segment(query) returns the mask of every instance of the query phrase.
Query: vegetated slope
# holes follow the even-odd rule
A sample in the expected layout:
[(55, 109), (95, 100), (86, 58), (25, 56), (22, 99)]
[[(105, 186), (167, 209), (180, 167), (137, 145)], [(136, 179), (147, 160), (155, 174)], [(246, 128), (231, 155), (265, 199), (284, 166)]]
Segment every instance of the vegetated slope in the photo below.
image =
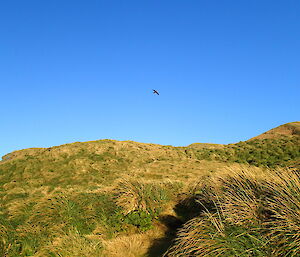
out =
[[(179, 218), (184, 222), (186, 214), (178, 211), (178, 200), (186, 196), (186, 186), (201, 178), (223, 170), (226, 165), (236, 169), (238, 163), (272, 167), (290, 165), (299, 161), (300, 151), (299, 137), (297, 133), (264, 139), (256, 139), (231, 145), (193, 144), (187, 147), (177, 147), (146, 144), (128, 141), (122, 142), (111, 140), (102, 140), (82, 143), (78, 142), (49, 148), (35, 148), (18, 151), (6, 155), (0, 163), (0, 255), (14, 256), (18, 255), (27, 256), (35, 255), (40, 256), (81, 256), (109, 256), (106, 249), (117, 249), (111, 238), (121, 238), (130, 235), (156, 227), (162, 228), (161, 233), (167, 229), (161, 219), (164, 215)], [(139, 255), (149, 247), (150, 238), (148, 244), (136, 249)], [(123, 247), (128, 250), (128, 244)]]
[(198, 159), (189, 157), (184, 148), (179, 148), (168, 146), (164, 146), (153, 144), (146, 144), (128, 141), (123, 142), (111, 140), (100, 140), (90, 142), (80, 143), (80, 142), (49, 148), (26, 149), (14, 152), (3, 157), (4, 161), (0, 165), (2, 172), (2, 181), (10, 182), (13, 177), (23, 181), (27, 179), (31, 179), (35, 178), (37, 184), (42, 183), (44, 185), (63, 186), (72, 184), (85, 185), (110, 185), (112, 181), (126, 175), (134, 172), (137, 177), (140, 176), (150, 178), (161, 178), (165, 176), (172, 178), (179, 178), (187, 176), (184, 171), (188, 169), (190, 171), (203, 169), (201, 165), (195, 165), (200, 162)]
[(284, 166), (282, 167), (289, 166), (300, 168), (300, 122), (293, 122), (275, 128), (247, 141), (220, 147), (221, 146), (202, 148), (196, 148), (194, 144), (189, 147), (193, 154), (198, 159), (215, 160), (229, 162), (246, 163), (257, 166), (265, 166), (269, 167)]
[(292, 122), (290, 123), (284, 124), (270, 130), (264, 133), (253, 138), (248, 140), (249, 141), (257, 139), (277, 139), (281, 137), (290, 136), (300, 136), (300, 122)]
[[(70, 144), (44, 149), (27, 149), (6, 155), (0, 165), (0, 256), (32, 256), (99, 256), (104, 249), (116, 249), (109, 246), (109, 239), (148, 230), (154, 226), (163, 211), (172, 210), (176, 196), (185, 182), (198, 177), (207, 170), (217, 170), (219, 166), (218, 162), (201, 161), (191, 158), (185, 153), (184, 149), (157, 145), (132, 142), (121, 142), (110, 140), (102, 140), (91, 142)], [(162, 224), (157, 232), (162, 233), (164, 229)]]
[[(229, 145), (198, 143), (192, 144), (186, 147), (177, 147), (140, 143), (129, 141), (101, 140), (81, 143), (80, 142), (48, 148), (33, 148), (13, 152), (2, 157), (4, 163), (25, 162), (27, 168), (33, 166), (33, 170), (38, 169), (42, 171), (50, 170), (59, 167), (60, 170), (67, 169), (75, 170), (80, 173), (88, 172), (92, 170), (112, 171), (116, 169), (120, 172), (133, 169), (152, 170), (153, 163), (166, 164), (162, 166), (168, 166), (167, 164), (190, 161), (194, 162), (198, 160), (214, 160), (224, 162), (228, 162), (246, 163), (258, 166), (265, 166), (274, 167), (278, 165), (287, 166), (299, 159), (300, 155), (300, 122), (291, 122), (283, 125), (262, 134), (247, 141)], [(43, 168), (39, 169), (40, 164)]]

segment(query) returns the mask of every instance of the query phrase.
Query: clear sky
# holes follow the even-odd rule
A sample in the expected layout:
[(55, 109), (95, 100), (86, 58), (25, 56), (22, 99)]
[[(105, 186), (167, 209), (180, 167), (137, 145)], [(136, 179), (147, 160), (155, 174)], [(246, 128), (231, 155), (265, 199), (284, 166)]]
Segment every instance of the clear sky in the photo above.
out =
[[(129, 140), (178, 146), (188, 145), (195, 142), (232, 143), (248, 139), (281, 124), (299, 120), (300, 70), (300, 0), (294, 0), (184, 0), (90, 0), (86, 1), (66, 0), (9, 0), (0, 3), (0, 156), (15, 150), (32, 147), (46, 147), (73, 142), (103, 139)], [(152, 88), (160, 91), (160, 96), (152, 94)]]

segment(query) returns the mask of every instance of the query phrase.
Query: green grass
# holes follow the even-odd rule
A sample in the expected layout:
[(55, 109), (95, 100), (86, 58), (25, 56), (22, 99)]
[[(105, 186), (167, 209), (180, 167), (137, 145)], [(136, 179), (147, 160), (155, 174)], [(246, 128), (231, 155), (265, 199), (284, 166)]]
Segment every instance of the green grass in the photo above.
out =
[(72, 189), (68, 190), (64, 189), (51, 191), (50, 196), (45, 193), (28, 193), (8, 194), (3, 203), (5, 202), (0, 219), (0, 225), (2, 228), (0, 236), (2, 240), (0, 245), (3, 255), (12, 256), (18, 255), (25, 256), (29, 256), (43, 252), (47, 250), (49, 246), (62, 238), (71, 231), (76, 231), (76, 239), (84, 243), (88, 243), (86, 235), (100, 236), (103, 238), (113, 238), (121, 234), (143, 232), (153, 228), (153, 222), (158, 219), (159, 214), (165, 205), (180, 186), (181, 185), (166, 183), (164, 185), (133, 180), (135, 181), (125, 181), (132, 185), (139, 185), (137, 193), (139, 198), (136, 208), (124, 214), (124, 207), (118, 200), (118, 196), (115, 192), (120, 192), (120, 184), (112, 192), (83, 192)]
[(199, 159), (214, 160), (226, 162), (230, 162), (245, 163), (252, 165), (259, 166), (266, 166), (272, 168), (278, 166), (288, 166), (291, 161), (300, 159), (300, 141), (298, 137), (283, 137), (279, 139), (264, 139), (262, 140), (258, 139), (250, 141), (229, 145), (221, 149), (198, 149), (194, 151), (195, 156)]

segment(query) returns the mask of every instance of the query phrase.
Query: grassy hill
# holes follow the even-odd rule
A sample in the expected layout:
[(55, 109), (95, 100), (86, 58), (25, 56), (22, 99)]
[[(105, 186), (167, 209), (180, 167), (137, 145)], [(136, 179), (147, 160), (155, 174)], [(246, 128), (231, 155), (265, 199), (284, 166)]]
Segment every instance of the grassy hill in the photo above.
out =
[[(287, 202), (292, 207), (289, 214), (296, 237), (300, 234), (297, 226), (300, 218), (291, 211), (300, 207), (300, 196), (297, 171), (300, 167), (300, 122), (293, 122), (281, 126), (247, 141), (228, 145), (206, 144), (195, 144), (185, 147), (175, 147), (126, 141), (102, 140), (87, 142), (80, 142), (47, 148), (32, 148), (13, 152), (4, 156), (0, 164), (0, 256), (162, 256), (163, 252), (167, 256), (217, 256), (215, 252), (228, 256), (278, 256), (284, 253), (300, 253), (296, 246), (276, 247), (275, 236), (279, 236), (282, 244), (291, 244), (290, 237), (286, 238), (284, 233), (275, 232), (269, 236), (266, 226), (275, 226), (278, 219), (282, 220), (283, 214), (277, 213), (281, 207), (276, 205), (274, 199), (289, 201), (286, 196), (290, 192), (295, 198), (293, 203)], [(246, 222), (248, 218), (247, 213), (251, 205), (256, 211), (252, 218), (255, 226)], [(217, 242), (210, 242), (202, 246), (203, 236), (208, 239), (212, 235), (216, 235)], [(203, 235), (198, 238), (184, 238), (193, 235), (194, 229), (203, 231)], [(283, 174), (284, 178), (294, 181), (291, 186), (277, 174)], [(204, 249), (202, 254), (193, 252), (194, 247)], [(233, 226), (235, 219), (239, 219), (241, 225)], [(229, 248), (233, 249), (226, 255), (222, 251)], [(240, 236), (241, 242), (236, 237), (244, 232), (245, 236)], [(287, 170), (286, 167), (293, 167), (295, 171)], [(276, 194), (270, 185), (279, 190)], [(184, 248), (191, 252), (180, 252)], [(187, 245), (192, 241), (196, 245)], [(232, 194), (235, 198), (230, 203)]]
[(284, 124), (268, 131), (249, 140), (249, 141), (257, 139), (277, 139), (283, 137), (285, 137), (300, 136), (300, 122), (292, 122), (290, 123)]

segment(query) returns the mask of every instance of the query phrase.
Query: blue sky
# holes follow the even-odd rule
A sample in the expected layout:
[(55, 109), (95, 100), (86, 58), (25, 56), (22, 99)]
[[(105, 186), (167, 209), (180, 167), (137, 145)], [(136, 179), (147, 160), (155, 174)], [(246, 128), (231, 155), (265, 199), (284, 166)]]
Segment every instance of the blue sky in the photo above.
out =
[[(252, 0), (193, 0), (189, 1), (175, 0), (78, 1), (74, 0), (20, 1), (1, 1), (0, 8), (0, 155), (16, 150), (31, 147), (45, 147), (78, 141), (104, 139), (129, 140), (178, 146), (186, 145), (196, 142), (231, 143), (245, 140), (281, 124), (299, 120), (300, 70), (300, 1)], [(152, 95), (152, 88), (160, 91), (160, 96)]]

